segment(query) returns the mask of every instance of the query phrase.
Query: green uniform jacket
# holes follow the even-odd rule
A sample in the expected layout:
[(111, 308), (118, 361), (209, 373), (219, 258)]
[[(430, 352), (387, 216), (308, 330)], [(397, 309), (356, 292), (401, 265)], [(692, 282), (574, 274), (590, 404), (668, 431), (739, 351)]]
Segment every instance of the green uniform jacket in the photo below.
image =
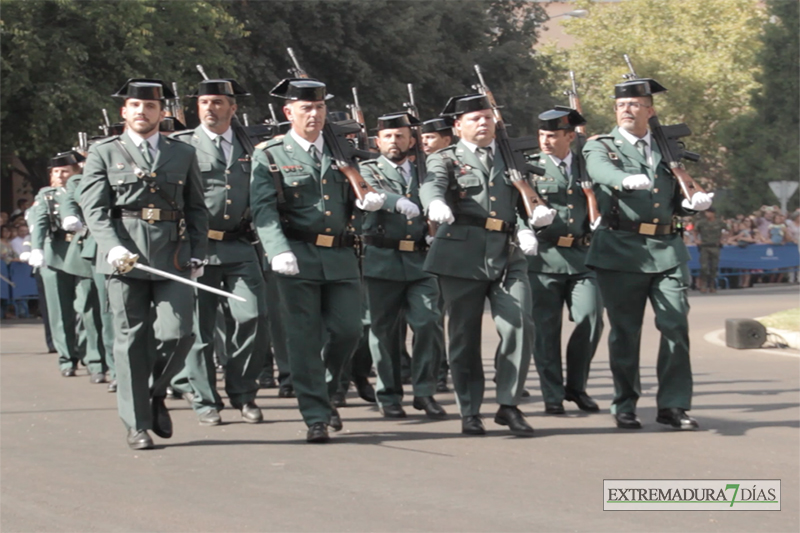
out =
[(536, 232), (539, 239), (538, 255), (527, 257), (530, 272), (537, 272), (559, 274), (575, 274), (584, 273), (590, 270), (585, 264), (588, 246), (560, 247), (550, 241), (562, 236), (572, 236), (577, 240), (590, 232), (587, 204), (574, 158), (583, 156), (573, 153), (570, 178), (566, 179), (550, 157), (543, 153), (533, 157), (531, 163), (545, 168), (545, 176), (534, 175), (533, 179), (537, 190), (550, 207), (556, 210), (557, 214), (552, 224)]
[[(398, 170), (382, 155), (379, 159), (366, 161), (361, 164), (362, 175), (378, 192), (386, 194), (386, 201), (379, 211), (366, 213), (364, 217), (363, 230), (364, 235), (377, 235), (393, 240), (408, 240), (424, 244), (424, 239), (427, 234), (427, 225), (425, 217), (421, 215), (409, 220), (403, 214), (396, 212), (396, 204), (400, 198), (405, 197), (420, 207), (418, 176), (415, 165), (411, 165), (412, 177), (407, 185)], [(430, 277), (423, 269), (426, 253), (422, 251), (408, 252), (366, 245), (363, 266), (363, 275), (367, 277), (397, 281), (414, 281)]]
[[(352, 248), (326, 248), (310, 243), (286, 238), (282, 228), (282, 222), (293, 229), (324, 235), (336, 236), (344, 234), (351, 219), (353, 196), (348, 180), (336, 167), (326, 145), (319, 165), (288, 134), (283, 138), (269, 141), (266, 147), (254, 153), (251, 186), (251, 208), (260, 239), (268, 257), (272, 258), (281, 253), (291, 251), (297, 257), (299, 272), (294, 278), (314, 280), (330, 280), (359, 279), (359, 272), (357, 258)], [(276, 187), (269, 169), (269, 162), (264, 150), (270, 151), (280, 171), (285, 203), (278, 205)]]
[[(587, 141), (583, 151), (589, 175), (594, 183), (600, 211), (607, 225), (611, 214), (614, 194), (618, 199), (620, 220), (638, 223), (670, 224), (675, 213), (681, 215), (695, 213), (681, 207), (682, 196), (679, 187), (663, 160), (656, 144), (652, 143), (653, 167), (648, 166), (642, 154), (614, 128), (610, 135), (599, 136)], [(687, 262), (690, 257), (679, 233), (661, 236), (649, 236), (626, 231), (617, 231), (604, 227), (594, 233), (587, 260), (587, 266), (619, 271), (654, 273), (663, 272)], [(636, 174), (646, 174), (654, 181), (651, 190), (625, 190), (622, 185), (623, 178)]]
[[(192, 258), (205, 259), (207, 245), (208, 213), (204, 203), (202, 185), (194, 148), (184, 143), (163, 137), (159, 140), (158, 153), (152, 169), (148, 168), (141, 153), (128, 135), (124, 133), (98, 142), (91, 147), (85, 165), (80, 187), (80, 201), (86, 221), (97, 242), (97, 272), (104, 274), (113, 274), (114, 268), (108, 264), (106, 258), (109, 251), (116, 246), (123, 246), (133, 253), (139, 254), (139, 262), (171, 273), (189, 277), (192, 270), (183, 267)], [(185, 217), (185, 231), (181, 234), (179, 222), (172, 221), (149, 221), (133, 218), (112, 218), (110, 210), (115, 207), (136, 210), (155, 208), (171, 211), (171, 205), (143, 179), (138, 177), (114, 143), (114, 139), (120, 139), (137, 165), (151, 176), (162, 190), (173, 199)], [(133, 270), (125, 276), (142, 279), (164, 279), (138, 270)]]
[[(209, 213), (209, 230), (223, 232), (234, 232), (243, 227), (248, 229), (250, 216), (249, 205), (251, 161), (249, 156), (234, 135), (230, 162), (224, 162), (216, 146), (202, 128), (176, 133), (172, 137), (195, 147), (199, 168), (202, 174), (205, 203)], [(210, 265), (216, 265), (256, 260), (255, 249), (244, 235), (237, 240), (222, 241), (209, 238), (207, 257)], [(242, 220), (247, 218), (242, 227)]]
[[(446, 202), (456, 216), (463, 214), (472, 216), (498, 218), (510, 224), (526, 224), (519, 215), (520, 194), (505, 174), (505, 164), (498, 149), (490, 176), (486, 172), (478, 157), (461, 142), (432, 154), (427, 161), (428, 176), (420, 191), (421, 200), (426, 210), (432, 201), (438, 199)], [(439, 227), (426, 259), (425, 270), (432, 273), (474, 280), (495, 280), (502, 274), (509, 260), (509, 235), (503, 232), (490, 231), (479, 227), (444, 223)], [(453, 159), (455, 170), (455, 179), (450, 181), (445, 158)]]
[[(94, 271), (93, 267), (97, 247), (94, 239), (85, 227), (84, 230), (75, 235), (70, 243), (65, 262), (64, 270), (68, 273), (85, 278), (92, 278)], [(85, 225), (85, 221), (79, 205), (77, 194), (82, 174), (74, 174), (66, 183), (66, 197), (64, 202), (61, 206), (62, 219), (71, 216), (76, 216)]]
[(61, 228), (62, 218), (61, 209), (67, 198), (67, 193), (65, 187), (45, 187), (40, 190), (36, 197), (33, 207), (33, 216), (29, 217), (31, 224), (31, 249), (40, 249), (44, 251), (45, 262), (46, 266), (58, 270), (64, 270), (64, 264), (70, 244), (66, 239), (68, 234)]

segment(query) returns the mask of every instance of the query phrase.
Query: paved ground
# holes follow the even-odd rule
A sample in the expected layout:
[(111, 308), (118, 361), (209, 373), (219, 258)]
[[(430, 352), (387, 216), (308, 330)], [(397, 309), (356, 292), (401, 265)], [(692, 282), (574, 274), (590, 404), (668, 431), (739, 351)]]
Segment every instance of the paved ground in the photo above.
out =
[[(134, 453), (127, 448), (113, 395), (90, 383), (85, 375), (68, 379), (60, 377), (54, 355), (44, 354), (41, 325), (10, 322), (2, 325), (0, 455), (2, 462), (0, 528), (5, 531), (625, 531), (797, 531), (800, 458), (799, 358), (773, 351), (738, 351), (704, 342), (704, 335), (723, 327), (725, 318), (761, 316), (798, 305), (798, 288), (783, 286), (692, 296), (692, 348), (695, 379), (694, 414), (703, 428), (697, 433), (674, 433), (655, 424), (655, 354), (658, 338), (650, 312), (645, 324), (642, 362), (644, 395), (638, 412), (647, 426), (640, 433), (616, 430), (607, 411), (612, 392), (605, 339), (593, 365), (589, 391), (603, 406), (602, 414), (586, 416), (573, 409), (564, 417), (544, 417), (535, 372), (530, 377), (531, 400), (521, 407), (538, 432), (535, 439), (513, 439), (492, 422), (494, 390), (489, 387), (483, 411), (490, 434), (485, 438), (461, 437), (458, 418), (432, 423), (415, 414), (402, 422), (382, 420), (376, 411), (351, 394), (349, 407), (341, 411), (346, 429), (327, 446), (305, 445), (305, 430), (293, 400), (278, 400), (274, 388), (259, 395), (268, 422), (255, 426), (244, 424), (229, 410), (223, 411), (224, 426), (201, 428), (183, 401), (170, 402), (176, 433), (170, 441), (157, 440), (157, 450)], [(782, 479), (782, 512), (602, 512), (603, 478)], [(484, 329), (484, 357), (490, 373), (496, 337), (488, 320)], [(451, 414), (456, 411), (451, 393), (438, 396)]]

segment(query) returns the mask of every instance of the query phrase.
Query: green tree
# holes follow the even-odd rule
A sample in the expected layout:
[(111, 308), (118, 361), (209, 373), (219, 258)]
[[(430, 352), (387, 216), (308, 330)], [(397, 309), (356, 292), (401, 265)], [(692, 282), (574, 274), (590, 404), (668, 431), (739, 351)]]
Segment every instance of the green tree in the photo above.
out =
[[(769, 0), (767, 3), (769, 18), (765, 23), (761, 40), (763, 44), (758, 57), (761, 70), (757, 76), (760, 86), (752, 95), (753, 111), (740, 117), (722, 131), (721, 142), (727, 147), (728, 163), (734, 179), (726, 207), (731, 211), (747, 213), (765, 204), (776, 204), (777, 200), (768, 186), (768, 182), (781, 180), (794, 181), (800, 176), (800, 81), (800, 28), (799, 5), (797, 1)], [(798, 204), (796, 194), (789, 208), (795, 208)]]
[(622, 75), (628, 71), (622, 55), (629, 54), (638, 76), (655, 78), (667, 88), (668, 92), (655, 97), (655, 105), (662, 124), (686, 122), (694, 134), (686, 140), (687, 148), (702, 155), (701, 164), (687, 164), (688, 171), (711, 190), (730, 185), (730, 174), (726, 165), (725, 150), (718, 138), (720, 130), (750, 108), (750, 93), (759, 86), (757, 78), (758, 66), (757, 57), (762, 44), (758, 38), (766, 16), (758, 0), (721, 0), (687, 1), (633, 0), (616, 3), (599, 3), (583, 0), (576, 6), (590, 11), (588, 18), (564, 21), (565, 32), (580, 39), (572, 49), (562, 50), (551, 44), (542, 51), (550, 60), (551, 75), (567, 88), (567, 71), (574, 70), (579, 81), (583, 107), (592, 133), (608, 132), (615, 124), (612, 102), (613, 85), (622, 82)]

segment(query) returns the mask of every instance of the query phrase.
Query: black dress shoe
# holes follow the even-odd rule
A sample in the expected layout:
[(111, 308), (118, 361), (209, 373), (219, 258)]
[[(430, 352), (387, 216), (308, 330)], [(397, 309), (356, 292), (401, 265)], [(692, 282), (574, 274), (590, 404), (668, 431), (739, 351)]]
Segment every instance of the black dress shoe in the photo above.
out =
[(306, 441), (309, 443), (324, 443), (329, 442), (330, 438), (328, 433), (326, 424), (319, 422), (311, 425), (307, 432)]
[(263, 414), (260, 408), (256, 405), (254, 401), (250, 401), (242, 405), (232, 405), (241, 412), (242, 420), (247, 423), (255, 424), (263, 421)]
[(259, 388), (262, 389), (276, 388), (277, 386), (276, 382), (273, 376), (269, 375), (264, 375), (258, 378), (259, 384)]
[(152, 422), (152, 431), (158, 436), (165, 439), (170, 439), (173, 433), (172, 422), (168, 411), (164, 403), (164, 397), (154, 397), (151, 402)]
[(531, 396), (530, 392), (527, 389), (523, 389), (521, 396), (523, 398), (527, 398)]
[(552, 415), (561, 415), (565, 414), (565, 410), (561, 402), (555, 403), (549, 403), (545, 402), (545, 413)]
[(413, 404), (414, 409), (424, 411), (427, 417), (433, 419), (443, 419), (447, 418), (447, 413), (437, 401), (431, 396), (425, 397), (414, 397)]
[(294, 398), (295, 396), (293, 386), (290, 384), (280, 384), (278, 392), (278, 398)]
[(534, 430), (525, 420), (524, 416), (518, 407), (502, 405), (496, 413), (494, 421), (499, 425), (508, 426), (513, 435), (523, 437), (532, 437), (534, 434)]
[(166, 390), (166, 398), (172, 400), (177, 399), (181, 399), (183, 395), (180, 391), (174, 389), (170, 386), (168, 386)]
[(221, 424), (221, 417), (219, 413), (216, 409), (211, 409), (207, 411), (198, 415), (198, 421), (200, 425), (207, 426), (216, 426)]
[(615, 417), (617, 427), (623, 429), (641, 429), (642, 425), (639, 419), (635, 413), (629, 412), (624, 412), (622, 413), (617, 413), (613, 416)]
[(130, 448), (134, 450), (153, 449), (153, 442), (146, 430), (141, 430), (129, 429), (127, 437), (127, 442)]
[(485, 435), (486, 431), (480, 415), (471, 415), (462, 418), (462, 434), (473, 435)]
[(117, 391), (117, 381), (118, 380), (114, 379), (109, 382), (109, 383), (107, 387), (107, 392), (112, 393), (116, 393)]
[(343, 407), (347, 407), (346, 393), (342, 391), (337, 391), (332, 395), (331, 400), (331, 404), (336, 408)]
[(333, 430), (337, 432), (343, 430), (343, 425), (342, 420), (337, 409), (334, 407), (331, 414), (329, 425)]
[(376, 403), (376, 398), (374, 388), (367, 378), (355, 378), (354, 383), (358, 394), (360, 398), (366, 402), (371, 403)]
[(406, 413), (400, 404), (388, 404), (380, 407), (380, 411), (382, 415), (386, 418), (406, 418)]
[(447, 380), (446, 378), (437, 381), (436, 390), (437, 393), (443, 393), (450, 392), (450, 388), (448, 386)]
[(63, 369), (60, 374), (64, 377), (74, 377), (76, 374), (76, 370), (73, 366), (73, 368), (69, 368)]
[(95, 384), (99, 384), (104, 383), (106, 382), (106, 378), (105, 373), (100, 372), (102, 373), (99, 373), (91, 374), (90, 379), (90, 383)]
[(567, 390), (565, 392), (565, 400), (576, 403), (576, 404), (580, 410), (588, 412), (598, 412), (600, 409), (596, 402), (585, 392), (574, 392)]
[(674, 428), (680, 430), (694, 430), (699, 428), (699, 425), (696, 420), (688, 415), (684, 409), (678, 408), (670, 408), (668, 409), (659, 409), (658, 412), (656, 421), (659, 423), (669, 425)]

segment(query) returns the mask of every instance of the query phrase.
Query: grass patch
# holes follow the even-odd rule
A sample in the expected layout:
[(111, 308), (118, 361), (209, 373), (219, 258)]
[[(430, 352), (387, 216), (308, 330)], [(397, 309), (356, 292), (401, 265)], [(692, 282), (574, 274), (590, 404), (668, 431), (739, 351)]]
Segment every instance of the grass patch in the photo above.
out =
[(762, 323), (765, 327), (791, 331), (800, 331), (800, 308), (795, 308), (776, 313), (763, 318), (757, 320)]

